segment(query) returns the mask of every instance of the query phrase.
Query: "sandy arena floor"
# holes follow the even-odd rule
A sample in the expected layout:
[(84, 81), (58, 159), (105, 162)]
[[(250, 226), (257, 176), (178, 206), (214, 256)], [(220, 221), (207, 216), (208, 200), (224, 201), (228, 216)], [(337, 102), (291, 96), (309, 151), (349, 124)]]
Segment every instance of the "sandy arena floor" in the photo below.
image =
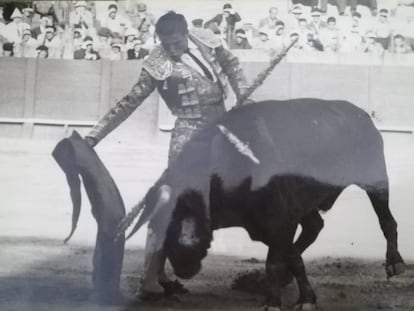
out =
[[(180, 303), (175, 302), (107, 307), (98, 306), (88, 300), (91, 288), (90, 279), (92, 254), (96, 228), (85, 199), (78, 230), (69, 245), (63, 245), (62, 240), (69, 233), (71, 214), (71, 205), (64, 176), (49, 154), (56, 142), (29, 142), (6, 140), (0, 140), (0, 186), (1, 192), (0, 227), (0, 310), (112, 310), (259, 310), (263, 299), (261, 295), (231, 290), (232, 282), (238, 275), (255, 270), (260, 275), (266, 253), (265, 247), (259, 243), (252, 243), (244, 232), (238, 229), (223, 230), (215, 234), (215, 242), (200, 274), (185, 284), (192, 293), (182, 297)], [(318, 240), (305, 255), (309, 274), (317, 294), (321, 310), (414, 310), (414, 250), (412, 241), (414, 234), (414, 211), (412, 204), (414, 197), (414, 137), (404, 134), (384, 134), (388, 168), (391, 186), (391, 208), (399, 225), (399, 237), (400, 249), (408, 264), (408, 271), (403, 275), (387, 281), (383, 264), (385, 252), (385, 242), (372, 209), (364, 193), (352, 187), (344, 192), (330, 213), (324, 215), (325, 227)], [(167, 152), (166, 137), (161, 136), (154, 144), (136, 147), (103, 144), (96, 149), (116, 180), (128, 208), (135, 203), (163, 170)], [(131, 300), (139, 284), (139, 276), (142, 270), (145, 229), (128, 242), (123, 275), (123, 291)], [(291, 310), (297, 296), (296, 287), (292, 284), (286, 288), (284, 295), (286, 310)], [(249, 289), (260, 289), (260, 284), (250, 284)], [(258, 260), (245, 260), (253, 257)]]

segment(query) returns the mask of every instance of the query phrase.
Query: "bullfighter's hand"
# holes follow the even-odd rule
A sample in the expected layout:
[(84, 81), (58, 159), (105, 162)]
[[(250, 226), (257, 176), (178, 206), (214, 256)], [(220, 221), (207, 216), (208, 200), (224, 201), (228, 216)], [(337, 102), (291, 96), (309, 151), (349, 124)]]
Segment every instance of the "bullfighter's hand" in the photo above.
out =
[(92, 147), (96, 146), (97, 142), (97, 141), (94, 137), (90, 136), (85, 136), (85, 138), (84, 139), (87, 144)]

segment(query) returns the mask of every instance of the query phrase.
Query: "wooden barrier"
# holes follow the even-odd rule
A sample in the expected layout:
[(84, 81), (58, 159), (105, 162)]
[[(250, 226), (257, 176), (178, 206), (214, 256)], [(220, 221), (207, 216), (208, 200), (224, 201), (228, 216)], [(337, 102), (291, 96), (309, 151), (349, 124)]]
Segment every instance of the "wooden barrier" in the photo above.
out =
[[(78, 129), (82, 133), (86, 133), (101, 116), (130, 90), (138, 78), (141, 68), (141, 61), (101, 61), (93, 62), (85, 61), (0, 58), (0, 137), (19, 137), (39, 139), (59, 138), (64, 136), (72, 129)], [(414, 67), (406, 66), (391, 66), (393, 57), (384, 58), (382, 65), (378, 65), (378, 59), (372, 59), (368, 65), (348, 65), (355, 56), (336, 55), (336, 61), (341, 60), (344, 64), (331, 64), (330, 60), (323, 64), (308, 63), (303, 57), (300, 63), (297, 55), (292, 54), (289, 59), (296, 62), (283, 62), (279, 64), (261, 87), (251, 97), (256, 100), (310, 97), (349, 100), (364, 109), (373, 116), (378, 124), (389, 129), (396, 128), (414, 128), (414, 94), (412, 90), (412, 78), (414, 74)], [(110, 141), (134, 141), (153, 138), (158, 131), (159, 106), (160, 100), (155, 91), (133, 115), (108, 137)], [(235, 51), (239, 56), (247, 77), (250, 81), (267, 66), (269, 58), (263, 51)], [(227, 103), (228, 108), (234, 103), (234, 96), (230, 96)], [(167, 109), (163, 106), (160, 111), (161, 115), (167, 113)]]

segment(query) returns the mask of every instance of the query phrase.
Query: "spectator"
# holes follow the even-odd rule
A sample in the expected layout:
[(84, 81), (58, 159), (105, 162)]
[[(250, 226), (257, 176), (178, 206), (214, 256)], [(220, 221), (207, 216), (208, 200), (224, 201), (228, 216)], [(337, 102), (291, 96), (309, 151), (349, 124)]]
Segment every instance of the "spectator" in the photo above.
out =
[(147, 11), (147, 5), (144, 3), (138, 3), (136, 7), (137, 11), (130, 15), (130, 18), (132, 23), (132, 27), (140, 31), (143, 29), (148, 29), (155, 26), (155, 18), (152, 14)]
[(192, 22), (192, 26), (195, 28), (202, 28), (203, 26), (203, 19), (199, 18), (195, 18), (197, 19), (193, 19)]
[(366, 1), (358, 0), (349, 0), (350, 5), (350, 9), (352, 14), (356, 12), (357, 5), (359, 4), (363, 4), (368, 6), (371, 11), (372, 16), (376, 16), (377, 12), (377, 0), (364, 0)]
[(241, 21), (241, 18), (237, 12), (233, 9), (231, 4), (227, 3), (223, 5), (223, 13), (217, 15), (210, 20), (206, 22), (205, 27), (213, 30), (215, 24), (219, 28), (221, 33), (227, 44), (229, 44), (233, 35), (234, 30), (236, 22)]
[[(312, 33), (311, 32), (308, 27), (308, 23), (306, 19), (304, 18), (300, 18), (298, 21), (298, 27), (297, 32), (299, 35), (299, 44), (302, 46), (304, 46), (308, 44), (308, 35)], [(313, 39), (313, 36), (312, 37)]]
[(389, 42), (391, 37), (391, 25), (388, 19), (389, 11), (386, 9), (381, 9), (379, 12), (379, 16), (378, 21), (372, 30), (376, 34), (377, 40), (382, 45), (385, 50), (388, 49)]
[(122, 54), (122, 45), (118, 43), (114, 42), (111, 45), (111, 49), (110, 60), (114, 61), (117, 60), (121, 60), (123, 59)]
[(33, 23), (34, 9), (31, 7), (25, 7), (22, 9), (23, 17), (23, 22), (27, 24), (32, 28)]
[(48, 47), (48, 58), (55, 59), (61, 59), (62, 57), (63, 52), (63, 48), (61, 40), (56, 34), (56, 28), (53, 26), (47, 26), (45, 36), (42, 40), (42, 38), (38, 39), (39, 44)]
[(407, 44), (405, 38), (400, 34), (398, 34), (393, 37), (393, 45), (392, 53), (399, 54), (403, 54), (412, 53), (411, 47)]
[(38, 26), (33, 29), (32, 30), (32, 34), (33, 38), (38, 39), (39, 39), (39, 36), (43, 37), (45, 36), (46, 28), (47, 26), (51, 26), (52, 25), (51, 20), (47, 17), (45, 16), (40, 19), (40, 23), (39, 26)]
[(320, 40), (324, 46), (324, 47), (328, 46), (331, 47), (328, 49), (332, 49), (336, 45), (333, 41), (337, 42), (340, 35), (339, 32), (338, 28), (336, 26), (336, 19), (333, 17), (329, 17), (327, 20), (327, 27), (322, 29), (320, 32)]
[(118, 13), (118, 6), (115, 4), (110, 4), (108, 7), (108, 15), (106, 19), (102, 24), (102, 26), (108, 28), (113, 33), (119, 33), (122, 37), (124, 34), (126, 29), (131, 27), (131, 26), (130, 22), (123, 17)]
[(73, 46), (73, 50), (75, 51), (81, 48), (84, 41), (84, 36), (83, 29), (78, 25), (77, 27), (76, 25), (73, 31), (73, 40), (72, 44)]
[(274, 35), (271, 39), (273, 42), (273, 47), (275, 50), (275, 51), (279, 52), (286, 46), (287, 40), (285, 32), (285, 26), (284, 22), (278, 20), (276, 29), (274, 31)]
[(93, 21), (93, 16), (91, 12), (87, 9), (87, 5), (85, 1), (76, 1), (74, 6), (75, 10), (71, 12), (70, 11), (69, 19), (69, 23), (70, 27), (74, 28), (75, 26), (79, 26), (83, 28), (84, 29), (89, 29), (94, 28)]
[(348, 33), (357, 33), (362, 36), (365, 31), (363, 29), (361, 23), (361, 14), (358, 12), (354, 12), (352, 15), (351, 27)]
[(34, 19), (41, 20), (43, 16), (44, 17), (48, 17), (50, 20), (52, 25), (56, 25), (59, 21), (56, 15), (55, 10), (55, 1), (42, 0), (40, 1), (33, 1), (34, 13)]
[(75, 51), (74, 54), (74, 59), (81, 60), (99, 60), (100, 56), (98, 52), (93, 49), (93, 41), (91, 37), (85, 37), (85, 40), (82, 45), (82, 48)]
[(379, 56), (383, 55), (384, 51), (383, 45), (376, 41), (376, 37), (375, 33), (371, 32), (368, 32), (365, 36), (365, 42), (363, 42), (362, 47), (362, 51), (363, 53), (367, 53), (375, 56)]
[(14, 55), (14, 51), (13, 44), (9, 42), (5, 42), (7, 43), (3, 43), (2, 48), (3, 49), (2, 56), (5, 57), (13, 57)]
[(299, 27), (299, 21), (304, 18), (303, 15), (302, 7), (299, 5), (295, 5), (290, 12), (287, 22), (289, 31), (292, 32), (296, 32)]
[(37, 57), (41, 59), (47, 59), (49, 54), (48, 53), (48, 47), (44, 45), (39, 45), (41, 46), (38, 46), (36, 50), (37, 50)]
[[(332, 1), (334, 2), (337, 8), (339, 16), (340, 15), (344, 15), (347, 3), (347, 0), (336, 0)], [(327, 12), (327, 8), (328, 0), (320, 0), (320, 4), (321, 10), (324, 14), (325, 13)]]
[(3, 16), (4, 10), (3, 4), (1, 2), (0, 4), (0, 43), (3, 43), (1, 42), (6, 41), (5, 35), (4, 35), (6, 23)]
[(138, 30), (137, 30), (133, 28), (128, 28), (125, 32), (125, 46), (126, 50), (132, 49), (134, 44), (134, 40), (137, 39), (138, 39)]
[(237, 29), (235, 32), (235, 36), (234, 40), (232, 40), (230, 45), (230, 49), (250, 49), (252, 48), (247, 39), (245, 31), (242, 29)]
[(146, 49), (142, 47), (142, 41), (138, 39), (135, 39), (132, 48), (128, 49), (127, 52), (127, 58), (128, 60), (135, 59), (142, 59), (149, 55), (149, 51)]
[(253, 39), (252, 46), (252, 48), (259, 49), (272, 49), (273, 47), (273, 43), (270, 39), (270, 37), (271, 37), (267, 28), (265, 28), (259, 30), (259, 35), (258, 37)]
[(406, 38), (411, 49), (414, 51), (414, 17), (412, 16), (408, 18), (407, 18), (405, 26), (403, 30), (403, 33)]
[(361, 36), (359, 28), (351, 28), (350, 32), (345, 33), (340, 47), (340, 52), (345, 53), (353, 53), (360, 52), (362, 44), (362, 39), (363, 37)]
[(292, 46), (291, 50), (294, 51), (301, 51), (305, 48), (304, 47), (300, 45), (299, 38), (299, 34), (296, 32), (294, 32), (290, 34), (289, 39), (289, 44), (295, 40), (297, 40), (295, 44)]
[(322, 44), (319, 40), (314, 38), (312, 33), (308, 33), (307, 35), (306, 42), (303, 46), (301, 46), (295, 48), (300, 50), (302, 49), (305, 51), (324, 51), (324, 48)]
[(96, 48), (101, 58), (105, 59), (109, 59), (111, 54), (111, 48), (112, 34), (110, 30), (107, 28), (103, 27), (98, 30), (97, 36), (98, 35), (97, 41)]
[(269, 16), (263, 19), (259, 22), (259, 29), (264, 27), (268, 27), (270, 29), (275, 29), (277, 25), (275, 24), (279, 21), (278, 16), (278, 14), (279, 12), (277, 7), (271, 7), (269, 10)]
[(339, 51), (340, 49), (339, 38), (339, 34), (337, 33), (331, 33), (331, 37), (326, 38), (325, 44), (324, 42), (323, 45), (323, 50), (329, 52), (335, 53)]
[(124, 41), (122, 35), (117, 32), (113, 32), (112, 35), (111, 39), (112, 37), (111, 43), (115, 43), (120, 44), (122, 45)]
[(18, 57), (27, 57), (34, 58), (38, 55), (36, 50), (39, 45), (36, 39), (33, 38), (30, 29), (25, 29), (23, 33), (22, 40), (22, 41), (18, 46), (18, 48), (16, 48), (16, 53)]
[(246, 38), (249, 44), (252, 45), (253, 39), (259, 36), (259, 32), (255, 27), (254, 28), (252, 23), (244, 23), (242, 28), (245, 32)]
[(148, 24), (146, 23), (144, 23), (141, 27), (139, 31), (138, 39), (140, 39), (146, 47), (151, 48), (155, 43), (154, 28)]
[(4, 33), (5, 38), (11, 43), (20, 44), (22, 39), (23, 31), (26, 29), (30, 29), (29, 25), (23, 22), (23, 16), (18, 8), (16, 7), (13, 12), (11, 16), (12, 22), (11, 22), (5, 26)]
[(314, 38), (319, 38), (320, 33), (323, 29), (327, 28), (327, 23), (321, 20), (321, 10), (320, 10), (316, 8), (312, 8), (311, 12), (312, 20), (308, 26), (314, 36)]

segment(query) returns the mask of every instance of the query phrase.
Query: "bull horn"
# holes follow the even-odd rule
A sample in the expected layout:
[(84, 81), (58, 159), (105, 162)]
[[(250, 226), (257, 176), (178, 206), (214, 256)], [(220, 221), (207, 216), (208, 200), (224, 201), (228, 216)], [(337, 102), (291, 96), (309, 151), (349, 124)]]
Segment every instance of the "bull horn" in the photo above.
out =
[(121, 237), (130, 226), (143, 208), (145, 207), (145, 201), (143, 200), (138, 203), (138, 204), (134, 206), (128, 214), (122, 219), (118, 225), (117, 232), (115, 240), (116, 242)]
[(133, 235), (146, 223), (155, 215), (157, 214), (161, 207), (168, 203), (170, 201), (171, 197), (171, 187), (167, 185), (163, 184), (159, 189), (159, 192), (158, 199), (153, 210), (149, 213), (147, 213), (143, 212), (132, 230), (125, 239), (128, 239)]

